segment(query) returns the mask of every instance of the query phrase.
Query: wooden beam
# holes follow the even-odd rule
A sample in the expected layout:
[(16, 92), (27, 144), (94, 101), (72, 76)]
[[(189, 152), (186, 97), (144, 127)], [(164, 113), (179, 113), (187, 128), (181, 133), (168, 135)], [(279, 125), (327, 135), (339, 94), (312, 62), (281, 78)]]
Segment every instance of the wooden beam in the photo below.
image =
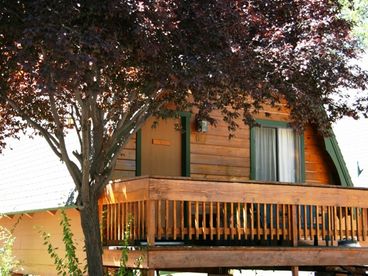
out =
[(57, 212), (57, 210), (48, 210), (47, 212), (49, 215), (54, 216)]
[(32, 213), (24, 213), (25, 216), (32, 219), (34, 214)]
[(368, 248), (320, 248), (316, 247), (310, 248), (298, 248), (294, 247), (276, 248), (233, 247), (221, 247), (217, 248), (211, 247), (203, 248), (153, 248), (148, 250), (148, 268), (161, 269), (192, 267), (227, 267), (231, 268), (244, 267), (256, 267), (315, 266), (333, 266), (338, 265), (349, 266), (364, 265), (368, 263)]
[[(148, 269), (147, 262), (147, 252), (144, 250), (129, 250), (128, 255), (127, 267), (131, 268), (135, 268), (137, 264), (137, 260), (140, 259), (140, 268), (144, 269)], [(116, 267), (120, 267), (120, 262), (122, 251), (121, 249), (115, 249), (111, 250), (107, 249), (103, 249), (103, 265), (106, 266)]]

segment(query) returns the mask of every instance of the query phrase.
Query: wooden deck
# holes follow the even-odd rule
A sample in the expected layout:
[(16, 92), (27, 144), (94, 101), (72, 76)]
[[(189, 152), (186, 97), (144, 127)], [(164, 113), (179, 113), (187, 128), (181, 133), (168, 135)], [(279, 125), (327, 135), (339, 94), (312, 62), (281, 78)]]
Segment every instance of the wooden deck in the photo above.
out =
[[(213, 266), (230, 267), (281, 266), (316, 265), (316, 259), (319, 265), (357, 265), (368, 264), (368, 248), (347, 248), (337, 247), (338, 241), (345, 240), (356, 240), (363, 246), (368, 239), (368, 189), (338, 187), (334, 186), (279, 183), (209, 181), (186, 178), (141, 177), (114, 183), (106, 191), (106, 196), (100, 200), (103, 241), (105, 246), (118, 245), (122, 244), (124, 232), (128, 223), (130, 223), (129, 239), (134, 245), (146, 247), (144, 253), (147, 257), (145, 265), (150, 268), (209, 267)], [(111, 265), (120, 251), (108, 250), (105, 254), (104, 264)], [(172, 246), (163, 246), (164, 242)]]

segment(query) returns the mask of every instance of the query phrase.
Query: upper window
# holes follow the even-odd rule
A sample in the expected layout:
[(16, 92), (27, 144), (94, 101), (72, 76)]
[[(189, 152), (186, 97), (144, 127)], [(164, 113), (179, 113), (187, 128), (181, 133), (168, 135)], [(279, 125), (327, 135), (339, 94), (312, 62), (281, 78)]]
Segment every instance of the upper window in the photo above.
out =
[(261, 125), (253, 128), (252, 127), (251, 134), (252, 145), (251, 143), (252, 177), (255, 180), (274, 181), (287, 182), (303, 182), (304, 175), (303, 168), (303, 143), (303, 136), (297, 135), (293, 129), (288, 127), (287, 123), (261, 120), (257, 122)]

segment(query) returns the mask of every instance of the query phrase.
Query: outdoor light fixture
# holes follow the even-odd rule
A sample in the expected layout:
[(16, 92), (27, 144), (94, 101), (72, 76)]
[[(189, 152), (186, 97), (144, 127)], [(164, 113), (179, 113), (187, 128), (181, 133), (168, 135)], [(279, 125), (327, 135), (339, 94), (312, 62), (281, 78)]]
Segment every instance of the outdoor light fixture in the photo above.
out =
[(198, 119), (196, 122), (196, 128), (198, 132), (200, 132), (204, 133), (208, 131), (208, 126), (209, 122), (206, 120), (202, 119)]

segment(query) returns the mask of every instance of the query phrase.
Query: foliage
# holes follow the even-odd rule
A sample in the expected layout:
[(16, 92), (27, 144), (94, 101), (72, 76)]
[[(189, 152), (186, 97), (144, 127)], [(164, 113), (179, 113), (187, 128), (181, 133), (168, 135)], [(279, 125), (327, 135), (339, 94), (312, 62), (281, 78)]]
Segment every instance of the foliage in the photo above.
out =
[(343, 17), (353, 22), (353, 33), (359, 40), (363, 47), (368, 47), (368, 0), (340, 0), (342, 7), (342, 13)]
[(41, 231), (41, 235), (44, 241), (44, 245), (47, 245), (47, 250), (50, 256), (54, 261), (58, 275), (66, 275), (81, 276), (85, 273), (79, 268), (80, 264), (78, 258), (76, 254), (76, 248), (74, 244), (73, 235), (71, 229), (70, 220), (62, 209), (61, 213), (61, 217), (60, 226), (62, 227), (63, 235), (63, 242), (65, 246), (65, 254), (64, 258), (59, 257), (57, 252), (57, 248), (52, 245), (51, 238), (50, 234)]
[(119, 268), (116, 274), (116, 276), (140, 276), (141, 274), (141, 270), (139, 270), (139, 268), (142, 262), (142, 257), (139, 257), (139, 258), (135, 260), (135, 265), (137, 269), (127, 269), (128, 256), (129, 250), (129, 246), (131, 230), (131, 226), (134, 222), (134, 218), (131, 214), (128, 217), (128, 223), (124, 232), (123, 240), (121, 245), (122, 245), (121, 253), (120, 264)]
[[(110, 178), (120, 150), (151, 115), (169, 116), (177, 110), (199, 110), (198, 115), (215, 124), (210, 111), (219, 109), (232, 132), (237, 128), (236, 119), (240, 118), (246, 123), (254, 123), (253, 117), (266, 103), (275, 106), (286, 102), (291, 111), (291, 119), (294, 127), (301, 131), (306, 123), (315, 123), (323, 133), (331, 122), (345, 115), (357, 117), (359, 112), (366, 114), (368, 97), (363, 94), (349, 107), (349, 95), (340, 94), (342, 88), (366, 89), (368, 75), (349, 61), (359, 56), (358, 44), (351, 36), (351, 23), (340, 16), (341, 8), (337, 1), (317, 0), (200, 1), (175, 0), (163, 1), (143, 1), (93, 0), (88, 1), (28, 0), (11, 1), (0, 0), (0, 148), (5, 146), (5, 137), (17, 137), (19, 132), (30, 126), (37, 135), (42, 135), (56, 155), (65, 163), (78, 191), (77, 205), (81, 211), (82, 228), (85, 236), (87, 257), (90, 274), (102, 275), (102, 250), (98, 225), (97, 201)], [(65, 142), (65, 136), (69, 131), (72, 127), (81, 147), (71, 153)], [(326, 117), (322, 105), (329, 111)]]
[(13, 235), (15, 229), (21, 218), (21, 215), (16, 222), (10, 230), (0, 225), (0, 275), (3, 276), (10, 276), (13, 270), (19, 267), (20, 262), (13, 256), (13, 248), (15, 240), (15, 238)]

